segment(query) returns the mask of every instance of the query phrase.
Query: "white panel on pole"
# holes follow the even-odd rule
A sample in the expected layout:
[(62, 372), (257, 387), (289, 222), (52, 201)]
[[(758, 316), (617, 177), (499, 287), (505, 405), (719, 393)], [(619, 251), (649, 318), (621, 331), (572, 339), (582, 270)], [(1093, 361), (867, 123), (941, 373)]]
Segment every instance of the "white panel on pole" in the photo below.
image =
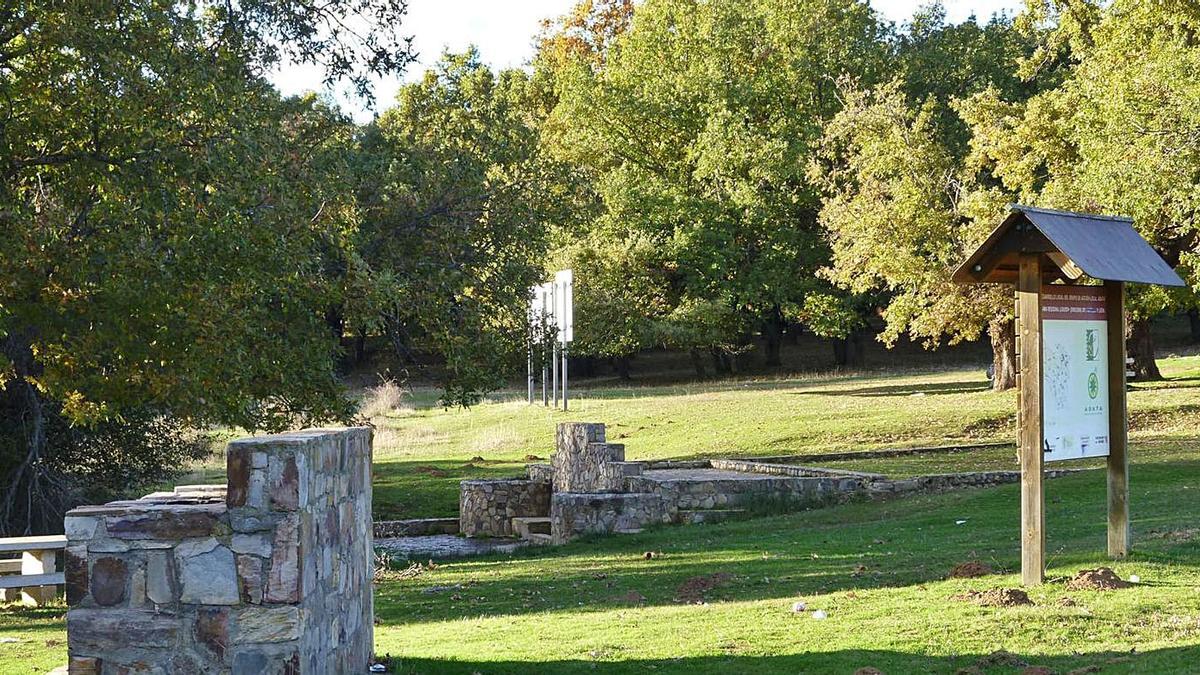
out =
[(568, 343), (573, 341), (573, 271), (569, 269), (556, 272), (554, 281), (556, 310), (555, 315), (557, 322), (559, 342)]

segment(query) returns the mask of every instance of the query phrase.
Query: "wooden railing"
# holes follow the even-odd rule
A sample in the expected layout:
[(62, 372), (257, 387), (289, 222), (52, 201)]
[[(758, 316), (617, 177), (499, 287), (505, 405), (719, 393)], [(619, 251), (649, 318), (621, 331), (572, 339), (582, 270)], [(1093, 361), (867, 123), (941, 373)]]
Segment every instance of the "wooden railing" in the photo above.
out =
[(62, 535), (49, 535), (0, 539), (0, 600), (16, 600), (11, 594), (15, 592), (23, 603), (39, 605), (53, 600), (57, 595), (57, 586), (64, 584), (64, 573), (57, 568), (57, 553), (66, 547), (66, 537)]

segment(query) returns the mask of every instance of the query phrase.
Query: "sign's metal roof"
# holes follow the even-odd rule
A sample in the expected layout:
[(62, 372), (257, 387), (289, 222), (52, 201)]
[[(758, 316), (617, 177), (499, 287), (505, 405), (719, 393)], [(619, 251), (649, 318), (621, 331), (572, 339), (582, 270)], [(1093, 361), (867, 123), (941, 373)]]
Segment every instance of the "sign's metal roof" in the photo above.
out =
[(1130, 218), (1062, 211), (1012, 204), (1012, 212), (976, 251), (954, 272), (953, 280), (963, 283), (1013, 282), (1020, 253), (1043, 252), (1053, 264), (1052, 270), (1057, 277), (1073, 280), (1084, 274), (1095, 279), (1175, 286), (1185, 286), (1184, 282), (1153, 248), (1135, 231)]

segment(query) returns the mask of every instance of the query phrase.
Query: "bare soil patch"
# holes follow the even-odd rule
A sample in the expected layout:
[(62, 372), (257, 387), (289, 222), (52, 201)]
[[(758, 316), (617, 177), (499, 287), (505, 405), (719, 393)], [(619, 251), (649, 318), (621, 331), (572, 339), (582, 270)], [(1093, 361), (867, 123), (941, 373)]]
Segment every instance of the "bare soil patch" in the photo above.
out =
[(677, 589), (675, 599), (686, 604), (697, 604), (705, 601), (705, 593), (726, 584), (733, 578), (732, 574), (725, 572), (719, 572), (713, 574), (692, 577), (683, 582)]
[(1020, 589), (1010, 588), (1008, 589), (991, 589), (984, 591), (971, 591), (953, 596), (955, 600), (970, 602), (981, 606), (996, 607), (1010, 607), (1033, 604), (1027, 593)]
[(635, 590), (632, 590), (614, 598), (614, 601), (619, 603), (633, 605), (638, 605), (643, 603), (646, 601), (646, 597)]
[(977, 561), (968, 561), (955, 565), (950, 572), (950, 578), (975, 578), (994, 574), (994, 570), (984, 563)]
[(1129, 588), (1132, 584), (1120, 578), (1111, 568), (1103, 567), (1095, 569), (1082, 570), (1072, 579), (1067, 583), (1067, 588), (1073, 590), (1097, 590), (1102, 591)]
[(434, 466), (419, 466), (414, 469), (415, 472), (438, 478), (449, 476), (447, 472)]

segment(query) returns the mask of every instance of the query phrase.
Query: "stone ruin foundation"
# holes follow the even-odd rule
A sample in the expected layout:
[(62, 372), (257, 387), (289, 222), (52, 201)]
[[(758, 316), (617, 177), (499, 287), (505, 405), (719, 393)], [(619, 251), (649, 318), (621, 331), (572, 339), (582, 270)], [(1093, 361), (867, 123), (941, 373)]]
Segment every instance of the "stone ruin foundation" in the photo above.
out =
[(183, 487), (133, 500), (76, 508), (67, 514), (66, 584), (69, 672), (73, 674), (145, 673), (314, 674), (367, 672), (373, 652), (373, 561), (371, 507), (371, 430), (363, 427), (339, 430), (314, 430), (237, 440), (227, 446), (228, 485)]
[[(606, 442), (605, 424), (568, 422), (557, 425), (554, 452), (549, 463), (529, 464), (525, 478), (462, 481), (460, 488), (460, 531), (467, 536), (490, 537), (517, 536), (538, 543), (563, 543), (582, 535), (633, 532), (649, 526), (667, 523), (688, 524), (714, 522), (751, 512), (817, 507), (856, 498), (886, 499), (913, 493), (928, 493), (1017, 482), (1019, 471), (997, 471), (934, 475), (895, 479), (879, 474), (780, 463), (772, 459), (812, 459), (816, 457), (643, 462), (626, 462), (624, 445)], [(864, 458), (907, 451), (863, 451)], [(1046, 471), (1050, 479), (1074, 470)], [(861, 455), (846, 452), (843, 458)]]

